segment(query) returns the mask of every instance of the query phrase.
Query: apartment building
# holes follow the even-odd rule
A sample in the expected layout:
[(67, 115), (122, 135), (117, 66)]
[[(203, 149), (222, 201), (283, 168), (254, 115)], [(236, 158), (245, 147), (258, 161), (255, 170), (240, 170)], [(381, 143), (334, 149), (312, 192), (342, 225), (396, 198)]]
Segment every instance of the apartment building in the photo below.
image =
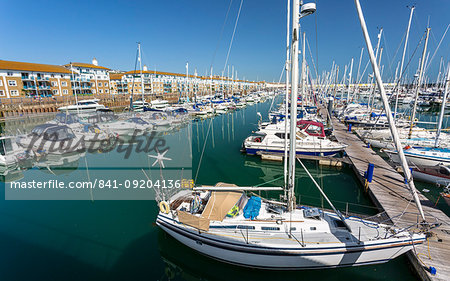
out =
[(36, 97), (46, 97), (56, 95), (72, 95), (71, 82), (70, 84), (71, 73), (68, 69), (62, 66), (11, 61), (0, 60), (0, 98), (21, 97), (27, 96)]
[(95, 94), (110, 94), (111, 88), (109, 74), (110, 69), (102, 66), (98, 66), (98, 61), (94, 58), (91, 63), (86, 63), (72, 62), (68, 64), (64, 65), (73, 75), (72, 80), (72, 87), (74, 91), (78, 94), (88, 95)]

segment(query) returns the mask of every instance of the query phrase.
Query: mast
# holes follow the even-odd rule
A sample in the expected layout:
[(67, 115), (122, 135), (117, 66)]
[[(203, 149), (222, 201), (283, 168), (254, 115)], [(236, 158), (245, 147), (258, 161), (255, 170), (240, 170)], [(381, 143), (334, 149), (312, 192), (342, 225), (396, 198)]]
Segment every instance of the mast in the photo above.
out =
[[(413, 6), (412, 5), (411, 10), (408, 24), (407, 31), (405, 41), (402, 58), (400, 68), (398, 83), (400, 88), (401, 83), (400, 82), (402, 78), (403, 70), (404, 59), (405, 57), (407, 46), (409, 35), (412, 18), (415, 7)], [(399, 89), (397, 88), (396, 98), (395, 100), (394, 117), (396, 118), (397, 113), (398, 101)]]
[(350, 90), (352, 81), (352, 77), (353, 63), (354, 59), (352, 57), (351, 62), (349, 74), (349, 79), (347, 93), (347, 105), (349, 102), (350, 94)]
[(188, 102), (189, 100), (189, 82), (188, 73), (189, 65), (187, 61), (186, 66), (186, 96)]
[(140, 73), (141, 83), (142, 99), (142, 103), (144, 107), (144, 83), (142, 67), (141, 50), (140, 42), (138, 42), (138, 58), (140, 66)]
[(306, 89), (305, 91), (306, 83), (306, 72), (305, 74), (306, 68), (306, 62), (305, 47), (306, 37), (305, 32), (303, 32), (302, 47), (302, 57), (301, 76), (301, 97), (302, 101), (301, 105), (302, 113), (303, 115), (304, 109), (304, 105), (306, 101)]
[(413, 126), (414, 126), (414, 122), (417, 105), (418, 98), (419, 94), (419, 90), (421, 86), (423, 75), (423, 70), (425, 63), (425, 59), (428, 41), (429, 36), (430, 28), (426, 28), (426, 35), (424, 47), (420, 64), (420, 70), (416, 89), (414, 105), (413, 107), (412, 114), (410, 122), (410, 127), (409, 131), (408, 138), (411, 138)]
[[(289, 65), (290, 53), (290, 39), (289, 41), (290, 35), (290, 0), (287, 0), (287, 23), (286, 46), (286, 63), (285, 67), (286, 75), (286, 83), (285, 87), (286, 91), (285, 96), (285, 132), (289, 131), (288, 130), (289, 103), (288, 101), (289, 97), (289, 79), (290, 69)], [(287, 136), (285, 136), (284, 147), (284, 180), (285, 186), (288, 186), (287, 182), (288, 176), (287, 167), (288, 169), (288, 141)], [(284, 190), (284, 198), (286, 198), (287, 192), (286, 188)]]
[(443, 119), (445, 110), (445, 106), (446, 104), (450, 79), (450, 64), (449, 62), (447, 69), (447, 74), (445, 84), (445, 88), (443, 96), (443, 102), (442, 100), (441, 110), (439, 116), (438, 128), (436, 133), (435, 146), (436, 147), (438, 147), (440, 133), (441, 133)]
[(407, 163), (400, 141), (397, 130), (395, 126), (394, 121), (386, 94), (374, 53), (373, 54), (373, 49), (367, 29), (363, 13), (360, 4), (359, 0), (354, 0), (357, 10), (361, 26), (367, 47), (370, 59), (372, 66), (379, 88), (386, 114), (389, 124), (390, 129), (394, 142), (397, 151), (401, 161), (401, 165), (406, 179), (418, 209), (423, 221), (425, 222), (425, 217), (414, 183), (412, 179), (412, 175)]
[[(380, 46), (381, 38), (383, 30), (383, 28), (381, 28), (379, 33), (377, 37), (378, 37), (378, 39), (375, 56), (375, 61), (377, 60)], [(373, 96), (375, 92), (375, 88), (370, 94), (368, 103), (368, 107), (369, 107), (371, 103), (371, 99), (375, 98)], [(372, 73), (372, 76), (370, 82), (370, 90), (372, 89), (373, 83), (374, 73)]]
[(299, 33), (299, 13), (300, 5), (299, 0), (293, 0), (292, 15), (292, 30), (291, 53), (291, 106), (290, 115), (289, 152), (289, 163), (288, 186), (288, 211), (293, 211), (295, 206), (294, 190), (295, 186), (296, 139), (296, 133), (297, 123), (296, 125), (297, 113), (298, 81), (299, 76), (298, 69)]

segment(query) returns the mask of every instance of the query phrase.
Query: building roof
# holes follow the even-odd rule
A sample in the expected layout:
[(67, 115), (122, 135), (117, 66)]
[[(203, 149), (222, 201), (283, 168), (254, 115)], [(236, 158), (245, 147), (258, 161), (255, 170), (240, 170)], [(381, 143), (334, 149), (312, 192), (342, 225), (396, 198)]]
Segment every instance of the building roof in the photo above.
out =
[[(225, 77), (213, 76), (212, 78), (208, 76), (203, 76), (187, 75), (191, 78), (197, 78), (205, 80), (211, 80), (232, 81), (232, 79), (230, 78)], [(142, 71), (143, 74), (155, 74), (173, 76), (186, 77), (186, 74), (174, 73), (170, 72), (166, 72), (153, 70), (154, 71)], [(130, 71), (123, 73), (121, 75), (139, 74), (141, 73), (140, 70), (135, 70), (137, 71), (132, 70), (134, 71)], [(235, 80), (233, 81), (238, 82), (258, 83), (260, 82), (249, 81), (239, 80)], [(115, 79), (119, 79), (121, 78), (117, 78)]]
[(0, 69), (5, 70), (27, 71), (34, 72), (38, 72), (61, 73), (66, 73), (70, 74), (71, 72), (66, 68), (62, 66), (57, 65), (39, 64), (34, 63), (22, 62), (10, 61), (0, 60)]
[(110, 80), (121, 80), (124, 74), (125, 73), (110, 73), (109, 72)]
[(87, 63), (83, 63), (74, 62), (70, 63), (63, 66), (70, 67), (72, 64), (72, 66), (77, 67), (89, 68), (100, 69), (108, 70), (110, 69), (102, 66), (100, 66), (96, 65)]

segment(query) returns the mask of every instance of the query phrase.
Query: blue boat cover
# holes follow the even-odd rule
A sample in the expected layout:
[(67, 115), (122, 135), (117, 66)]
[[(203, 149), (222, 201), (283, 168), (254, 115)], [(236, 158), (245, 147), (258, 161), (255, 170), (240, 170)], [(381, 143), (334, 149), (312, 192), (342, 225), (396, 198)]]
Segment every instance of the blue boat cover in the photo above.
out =
[(243, 210), (243, 214), (246, 219), (251, 218), (252, 220), (256, 218), (259, 214), (259, 213), (261, 206), (261, 198), (256, 196), (252, 196), (247, 203)]

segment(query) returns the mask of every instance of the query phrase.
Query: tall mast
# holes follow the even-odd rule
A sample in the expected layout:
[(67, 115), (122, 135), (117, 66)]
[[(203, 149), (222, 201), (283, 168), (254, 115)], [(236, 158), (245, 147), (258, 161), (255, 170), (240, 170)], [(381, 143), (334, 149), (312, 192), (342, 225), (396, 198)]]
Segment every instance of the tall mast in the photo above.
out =
[[(407, 30), (405, 41), (402, 58), (400, 67), (399, 78), (398, 83), (400, 88), (401, 83), (400, 82), (402, 78), (403, 70), (404, 59), (405, 57), (407, 46), (409, 35), (412, 18), (415, 7), (413, 5), (411, 8), (409, 20)], [(394, 117), (396, 117), (397, 113), (398, 101), (399, 89), (397, 88), (395, 104), (394, 113)]]
[(290, 211), (294, 210), (295, 200), (294, 196), (295, 180), (296, 149), (296, 130), (297, 126), (296, 121), (297, 114), (298, 86), (299, 81), (298, 80), (299, 76), (298, 69), (299, 34), (299, 13), (300, 5), (299, 0), (293, 0), (292, 15), (292, 30), (291, 53), (291, 106), (290, 115), (289, 154), (289, 163), (288, 186), (288, 210)]
[(439, 142), (439, 137), (441, 132), (443, 119), (444, 115), (447, 98), (450, 79), (450, 64), (449, 62), (447, 69), (447, 74), (445, 84), (445, 88), (444, 92), (443, 97), (440, 114), (439, 117), (438, 127), (436, 135), (435, 143), (435, 147), (437, 147)]
[(188, 101), (189, 98), (189, 82), (188, 73), (189, 65), (187, 61), (186, 66), (186, 97)]
[(416, 204), (423, 221), (426, 221), (425, 217), (414, 183), (412, 179), (412, 175), (407, 163), (397, 130), (395, 126), (394, 121), (381, 77), (374, 53), (373, 54), (373, 49), (367, 29), (365, 21), (359, 0), (354, 0), (357, 10), (361, 26), (367, 47), (370, 59), (372, 66), (379, 88), (388, 121), (390, 126), (389, 126), (394, 142), (397, 151), (401, 161), (401, 165), (406, 178), (407, 182)]
[(352, 57), (351, 62), (349, 74), (348, 86), (347, 93), (347, 103), (349, 103), (350, 94), (350, 90), (352, 81), (352, 77), (353, 63), (354, 59)]
[[(379, 33), (378, 35), (378, 39), (375, 56), (375, 61), (377, 60), (380, 46), (381, 38), (383, 30), (383, 28), (381, 28)], [(375, 92), (375, 88), (374, 86), (373, 92), (372, 90), (369, 97), (368, 105), (369, 107), (371, 103), (371, 99), (375, 98), (373, 96)], [(374, 75), (372, 72), (372, 76), (370, 82), (370, 91), (372, 88)]]
[(424, 47), (420, 64), (420, 68), (418, 80), (416, 89), (414, 105), (413, 107), (412, 114), (410, 122), (410, 127), (409, 131), (408, 138), (411, 138), (413, 126), (414, 126), (414, 122), (417, 105), (418, 98), (419, 94), (419, 90), (421, 86), (423, 75), (423, 70), (425, 63), (425, 59), (428, 41), (430, 28), (427, 28), (426, 33), (426, 35)]
[[(285, 87), (286, 91), (285, 96), (285, 132), (289, 131), (288, 130), (289, 102), (288, 103), (289, 95), (289, 81), (290, 75), (289, 77), (290, 71), (289, 63), (290, 55), (290, 15), (290, 0), (287, 0), (287, 22), (286, 45), (286, 63), (285, 67), (286, 75), (286, 83)], [(287, 136), (285, 136), (284, 149), (284, 180), (285, 186), (288, 186), (287, 182), (288, 178), (288, 171), (287, 173), (288, 167), (288, 141)], [(286, 187), (284, 190), (284, 198), (286, 198), (287, 193)]]
[(306, 62), (305, 47), (306, 37), (305, 32), (303, 32), (302, 47), (302, 52), (301, 79), (301, 90), (302, 90), (301, 94), (302, 104), (301, 102), (302, 108), (302, 115), (304, 111), (304, 107), (306, 100), (306, 92), (305, 88), (306, 82)]
[(140, 74), (141, 84), (142, 98), (142, 102), (144, 105), (144, 83), (142, 67), (141, 50), (140, 42), (138, 42), (138, 58), (140, 66)]

